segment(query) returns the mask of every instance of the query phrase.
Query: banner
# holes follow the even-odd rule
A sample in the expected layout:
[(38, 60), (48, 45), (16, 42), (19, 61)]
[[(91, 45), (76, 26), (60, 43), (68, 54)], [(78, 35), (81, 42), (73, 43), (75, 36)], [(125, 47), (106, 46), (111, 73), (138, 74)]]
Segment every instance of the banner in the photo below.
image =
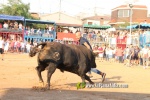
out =
[(57, 32), (57, 40), (62, 40), (73, 41), (77, 41), (76, 36), (75, 34), (71, 33), (69, 33)]

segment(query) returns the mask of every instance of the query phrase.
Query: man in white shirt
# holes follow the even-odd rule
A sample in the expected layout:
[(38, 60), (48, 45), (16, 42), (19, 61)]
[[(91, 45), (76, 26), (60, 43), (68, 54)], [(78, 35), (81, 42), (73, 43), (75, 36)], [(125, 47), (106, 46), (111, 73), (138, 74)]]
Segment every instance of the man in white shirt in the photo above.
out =
[(24, 53), (25, 49), (25, 44), (22, 40), (21, 42), (21, 52)]
[(26, 46), (27, 52), (28, 53), (30, 53), (31, 46), (29, 42), (28, 42)]
[(2, 60), (4, 60), (4, 53), (3, 55), (4, 51), (4, 42), (1, 36), (0, 39), (0, 52), (2, 56)]
[(144, 48), (142, 50), (143, 63), (143, 67), (144, 69), (148, 67), (148, 50), (147, 46), (144, 46)]
[(6, 22), (3, 24), (3, 28), (8, 29), (8, 24)]

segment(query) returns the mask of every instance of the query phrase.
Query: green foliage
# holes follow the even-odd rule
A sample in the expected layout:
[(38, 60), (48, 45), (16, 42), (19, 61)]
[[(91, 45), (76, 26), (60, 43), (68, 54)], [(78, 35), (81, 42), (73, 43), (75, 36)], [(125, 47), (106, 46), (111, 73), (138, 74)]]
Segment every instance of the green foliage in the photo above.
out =
[(119, 27), (124, 28), (125, 28), (131, 24), (128, 22), (123, 23), (125, 24), (120, 24)]
[(86, 87), (86, 83), (81, 83), (83, 82), (79, 83), (81, 82), (77, 83), (76, 87), (78, 88), (76, 89), (82, 89)]
[(42, 24), (33, 24), (33, 28), (40, 29), (38, 28), (42, 29), (45, 29), (46, 25)]
[[(5, 6), (3, 3), (0, 9), (0, 14), (3, 14), (15, 16), (23, 16), (27, 19), (31, 19), (40, 20), (38, 19), (37, 19), (31, 16), (30, 12), (29, 14), (30, 4), (28, 3), (29, 4), (25, 4), (20, 0), (8, 0), (8, 2)], [(45, 27), (45, 25), (39, 24), (30, 24), (32, 23), (25, 25), (28, 26), (38, 29), (39, 28), (44, 29)], [(1, 19), (0, 22), (3, 22)]]
[(29, 2), (28, 4), (24, 4), (21, 0), (8, 0), (8, 2), (5, 6), (3, 3), (0, 9), (0, 14), (14, 15), (17, 16), (24, 16), (26, 18), (31, 18), (31, 14), (29, 12), (30, 6)]

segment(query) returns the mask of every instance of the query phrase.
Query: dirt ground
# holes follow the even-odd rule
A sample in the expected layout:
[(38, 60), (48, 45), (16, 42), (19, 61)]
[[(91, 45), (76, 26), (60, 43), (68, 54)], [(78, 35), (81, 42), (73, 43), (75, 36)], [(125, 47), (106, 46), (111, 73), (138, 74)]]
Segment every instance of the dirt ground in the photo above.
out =
[[(150, 100), (150, 69), (143, 69), (143, 68), (139, 66), (127, 67), (122, 65), (124, 64), (114, 63), (104, 62), (100, 62), (96, 60), (98, 68), (102, 71), (107, 73), (106, 79), (104, 83), (105, 84), (113, 83), (120, 84), (127, 84), (129, 88), (88, 88), (77, 90), (76, 87), (76, 83), (81, 82), (81, 78), (74, 74), (67, 72), (62, 73), (58, 69), (53, 75), (51, 81), (51, 90), (46, 91), (36, 90), (32, 90), (32, 87), (38, 85), (38, 79), (37, 74), (35, 70), (37, 63), (36, 57), (31, 58), (26, 54), (6, 54), (5, 57), (4, 61), (0, 61), (0, 100)], [(99, 83), (101, 83), (101, 76), (98, 75), (93, 73), (93, 78), (91, 78), (94, 82)], [(42, 72), (42, 73), (44, 81), (46, 82), (46, 71)]]

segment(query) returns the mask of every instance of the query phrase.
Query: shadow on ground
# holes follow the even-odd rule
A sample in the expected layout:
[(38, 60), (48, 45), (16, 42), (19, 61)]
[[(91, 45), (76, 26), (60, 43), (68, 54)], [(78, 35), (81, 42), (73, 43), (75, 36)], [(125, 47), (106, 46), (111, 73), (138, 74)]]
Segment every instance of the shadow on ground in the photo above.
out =
[[(105, 82), (111, 82), (112, 78), (113, 79), (119, 80), (116, 82), (122, 82), (124, 81), (120, 81), (122, 77), (120, 76), (115, 76), (111, 77), (108, 78), (107, 76), (105, 79)], [(92, 81), (97, 80), (101, 80), (101, 78), (93, 78), (92, 76), (91, 80), (94, 80)]]
[(150, 94), (131, 93), (126, 93), (110, 92), (102, 92), (90, 91), (74, 90), (48, 90), (43, 92), (41, 91), (28, 89), (18, 88), (11, 88), (9, 89), (4, 89), (7, 91), (2, 95), (0, 96), (0, 100), (150, 100)]

